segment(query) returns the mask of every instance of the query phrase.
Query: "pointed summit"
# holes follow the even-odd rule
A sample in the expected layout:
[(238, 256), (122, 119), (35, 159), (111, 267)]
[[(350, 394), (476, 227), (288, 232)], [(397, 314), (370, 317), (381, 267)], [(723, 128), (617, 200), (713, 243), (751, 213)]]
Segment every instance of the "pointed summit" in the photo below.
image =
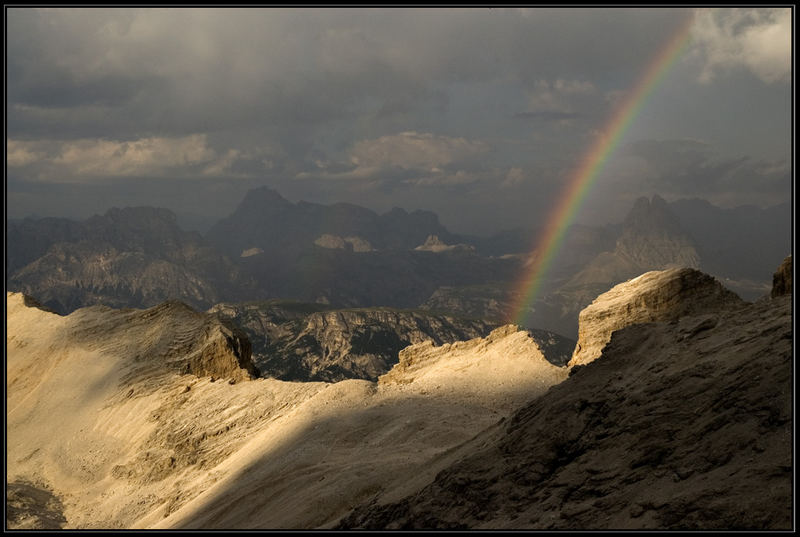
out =
[(675, 215), (670, 211), (666, 202), (659, 195), (654, 195), (651, 201), (644, 197), (638, 199), (623, 223), (623, 230), (617, 241), (615, 253), (635, 263), (645, 270), (661, 269), (673, 266), (678, 266), (696, 268), (700, 267), (700, 259), (692, 240), (684, 231)]

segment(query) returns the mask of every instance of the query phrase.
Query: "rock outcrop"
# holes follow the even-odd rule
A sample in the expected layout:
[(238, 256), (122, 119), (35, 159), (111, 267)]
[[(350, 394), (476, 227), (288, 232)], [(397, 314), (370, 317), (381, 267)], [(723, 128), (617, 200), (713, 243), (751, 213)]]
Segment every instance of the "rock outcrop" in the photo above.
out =
[(447, 251), (454, 251), (475, 252), (475, 246), (464, 244), (447, 244), (441, 241), (437, 235), (429, 235), (426, 240), (422, 245), (416, 247), (415, 250), (420, 251), (429, 251), (435, 253)]
[(773, 284), (771, 292), (771, 296), (773, 298), (784, 295), (791, 294), (792, 288), (792, 255), (786, 257), (773, 276)]
[(583, 365), (597, 358), (615, 330), (634, 324), (676, 320), (684, 316), (694, 313), (735, 309), (743, 306), (744, 302), (712, 277), (694, 269), (682, 268), (662, 271), (652, 271), (616, 286), (599, 296), (580, 313), (578, 342), (569, 365)]
[[(468, 392), (469, 385), (482, 386), (485, 391), (526, 389), (530, 397), (534, 397), (566, 378), (568, 372), (566, 368), (556, 366), (547, 361), (536, 341), (527, 332), (514, 325), (505, 325), (494, 330), (486, 337), (436, 346), (430, 341), (410, 346), (400, 351), (398, 363), (387, 373), (378, 379), (379, 386), (413, 384), (417, 387), (427, 388), (430, 394)], [(453, 371), (460, 373), (453, 377)]]
[(196, 312), (175, 301), (145, 310), (115, 310), (100, 306), (82, 308), (65, 317), (39, 309), (19, 293), (7, 293), (7, 481), (9, 492), (8, 527), (19, 529), (92, 528), (134, 528), (136, 519), (157, 508), (157, 520), (189, 501), (219, 477), (210, 471), (234, 452), (277, 413), (306, 399), (324, 387), (318, 384), (285, 383), (279, 386), (260, 379), (241, 383), (258, 373), (249, 362), (247, 339), (233, 327), (227, 326), (211, 315)]

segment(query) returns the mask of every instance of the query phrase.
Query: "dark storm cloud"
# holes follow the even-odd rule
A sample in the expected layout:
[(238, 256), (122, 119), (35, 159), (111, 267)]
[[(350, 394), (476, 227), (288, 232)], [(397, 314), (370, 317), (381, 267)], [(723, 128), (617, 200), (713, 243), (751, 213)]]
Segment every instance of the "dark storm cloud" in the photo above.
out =
[[(580, 78), (608, 72), (617, 64), (642, 64), (648, 57), (646, 47), (628, 47), (618, 37), (588, 46), (593, 37), (586, 34), (597, 21), (593, 14), (574, 11), (533, 10), (527, 15), (505, 10), (183, 10), (47, 10), (13, 9), (9, 11), (9, 108), (17, 111), (10, 129), (24, 137), (29, 119), (26, 109), (116, 105), (131, 108), (106, 115), (105, 122), (115, 125), (121, 139), (132, 129), (145, 135), (187, 134), (207, 130), (265, 124), (279, 127), (287, 121), (309, 125), (331, 122), (367, 112), (370, 106), (385, 111), (404, 102), (412, 116), (418, 107), (413, 100), (437, 98), (436, 87), (454, 82), (512, 77), (524, 85), (553, 77)], [(647, 26), (653, 47), (684, 14), (656, 10), (639, 14), (622, 10), (613, 17), (599, 17), (618, 29), (605, 29), (613, 36), (627, 28)], [(89, 128), (72, 136), (83, 137), (95, 135)], [(47, 123), (47, 117), (33, 115), (32, 122)], [(155, 118), (167, 113), (169, 121), (158, 123)], [(64, 118), (57, 115), (52, 122), (61, 123)], [(132, 127), (128, 121), (140, 117)], [(563, 34), (575, 37), (564, 41)]]
[[(140, 184), (156, 204), (166, 199), (155, 186), (163, 181), (235, 181), (237, 191), (247, 183), (270, 184), (299, 199), (348, 201), (381, 207), (392, 199), (406, 200), (408, 207), (437, 208), (454, 216), (456, 225), (491, 221), (489, 205), (510, 207), (502, 219), (527, 220), (531, 212), (546, 211), (563, 182), (615, 105), (690, 13), (683, 9), (209, 9), (7, 9), (7, 114), (9, 191), (26, 182), (84, 184), (83, 195), (92, 196), (91, 184)], [(786, 84), (783, 41), (770, 38), (787, 24), (782, 11), (718, 12), (700, 20), (697, 44), (674, 75), (683, 83), (675, 98), (688, 99), (710, 89), (722, 95), (741, 91), (758, 99), (769, 85)], [(683, 138), (708, 125), (724, 134), (734, 127), (717, 118), (703, 117), (702, 110), (687, 117)], [(725, 84), (725, 74), (734, 69), (756, 74), (737, 87)], [(787, 106), (763, 102), (765, 124)], [(197, 212), (221, 210), (217, 204), (198, 200)], [(761, 155), (733, 155), (721, 159), (747, 158), (751, 164), (762, 160)], [(110, 199), (113, 186), (97, 193), (97, 199)], [(698, 162), (692, 174), (709, 167)], [(744, 178), (727, 184), (744, 186)], [(665, 189), (673, 183), (663, 174)]]

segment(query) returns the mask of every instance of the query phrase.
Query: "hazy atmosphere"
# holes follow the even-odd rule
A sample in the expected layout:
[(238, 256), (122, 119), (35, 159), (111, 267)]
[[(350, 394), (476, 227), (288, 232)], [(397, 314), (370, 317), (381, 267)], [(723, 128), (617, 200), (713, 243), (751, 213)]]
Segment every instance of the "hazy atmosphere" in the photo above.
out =
[(186, 221), (213, 221), (232, 212), (248, 189), (266, 184), (291, 201), (352, 202), (383, 213), (395, 206), (435, 211), (451, 232), (482, 234), (541, 223), (578, 162), (626, 94), (677, 30), (693, 16), (690, 42), (645, 101), (595, 183), (575, 221), (595, 225), (620, 221), (637, 196), (659, 194), (667, 200), (698, 196), (724, 208), (747, 204), (764, 207), (788, 201), (791, 189), (791, 9), (783, 9), (461, 9), (7, 9), (7, 216), (64, 216), (81, 219), (115, 206), (149, 205), (170, 208)]

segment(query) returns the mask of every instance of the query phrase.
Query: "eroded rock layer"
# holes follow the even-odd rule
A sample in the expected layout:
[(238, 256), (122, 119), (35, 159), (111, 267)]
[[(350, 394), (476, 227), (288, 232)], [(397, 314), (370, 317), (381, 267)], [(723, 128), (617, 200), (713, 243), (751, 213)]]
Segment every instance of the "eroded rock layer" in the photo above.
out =
[(722, 310), (741, 307), (745, 304), (738, 296), (726, 289), (715, 278), (694, 269), (682, 268), (662, 271), (652, 271), (618, 285), (597, 297), (591, 304), (582, 310), (579, 316), (579, 333), (578, 342), (569, 365), (583, 365), (598, 357), (614, 331), (633, 324), (673, 320), (697, 312)]

